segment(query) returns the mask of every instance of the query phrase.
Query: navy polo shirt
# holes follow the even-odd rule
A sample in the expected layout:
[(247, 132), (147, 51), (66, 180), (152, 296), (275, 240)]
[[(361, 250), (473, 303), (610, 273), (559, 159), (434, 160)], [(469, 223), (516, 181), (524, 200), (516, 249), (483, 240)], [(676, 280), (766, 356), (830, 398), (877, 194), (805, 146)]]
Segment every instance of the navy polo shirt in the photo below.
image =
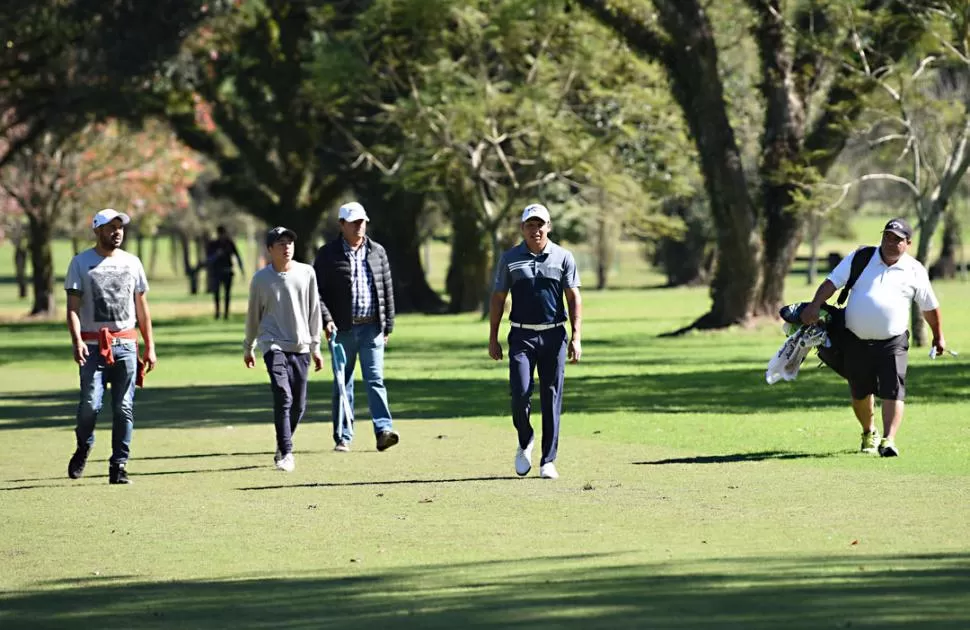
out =
[(523, 324), (553, 324), (567, 321), (563, 301), (563, 293), (565, 289), (579, 287), (580, 283), (575, 261), (571, 252), (550, 241), (540, 254), (531, 253), (524, 241), (503, 254), (497, 266), (493, 291), (498, 292), (511, 292), (512, 297), (511, 322)]

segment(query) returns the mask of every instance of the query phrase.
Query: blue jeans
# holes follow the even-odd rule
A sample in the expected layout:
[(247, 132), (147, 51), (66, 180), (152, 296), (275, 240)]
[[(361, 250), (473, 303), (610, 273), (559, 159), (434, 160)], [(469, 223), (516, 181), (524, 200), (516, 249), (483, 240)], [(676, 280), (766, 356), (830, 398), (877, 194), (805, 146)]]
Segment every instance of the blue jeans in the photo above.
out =
[[(384, 337), (379, 325), (374, 323), (354, 325), (350, 331), (337, 331), (335, 341), (344, 347), (347, 358), (347, 362), (343, 376), (351, 414), (354, 408), (354, 372), (358, 355), (360, 359), (362, 376), (367, 392), (369, 408), (372, 418), (375, 435), (392, 430), (392, 418), (389, 408), (387, 394), (383, 379), (384, 359)], [(332, 402), (333, 438), (335, 442), (350, 443), (354, 435), (352, 416), (347, 418), (340, 402), (339, 390), (335, 380), (333, 387)]]
[(89, 355), (84, 365), (79, 367), (80, 381), (80, 401), (78, 405), (75, 434), (78, 448), (90, 448), (95, 442), (94, 432), (97, 418), (102, 407), (105, 387), (110, 385), (113, 417), (112, 432), (112, 453), (109, 461), (112, 465), (126, 463), (129, 457), (133, 428), (134, 412), (133, 414), (137, 369), (137, 344), (125, 342), (113, 345), (114, 364), (109, 366), (99, 352), (97, 344), (88, 344)]

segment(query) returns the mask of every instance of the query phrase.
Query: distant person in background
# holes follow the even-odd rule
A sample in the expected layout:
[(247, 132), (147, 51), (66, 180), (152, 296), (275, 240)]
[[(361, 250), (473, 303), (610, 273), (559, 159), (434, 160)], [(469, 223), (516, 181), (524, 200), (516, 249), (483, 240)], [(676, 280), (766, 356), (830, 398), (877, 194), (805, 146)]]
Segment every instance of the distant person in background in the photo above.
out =
[[(846, 339), (845, 366), (854, 414), (863, 428), (860, 451), (893, 458), (899, 455), (895, 437), (903, 418), (909, 343), (909, 325), (912, 302), (917, 304), (933, 333), (932, 346), (939, 355), (946, 350), (939, 305), (924, 266), (907, 253), (912, 241), (913, 230), (904, 218), (895, 218), (885, 224), (880, 244), (862, 271), (850, 292), (845, 309)], [(807, 325), (818, 321), (821, 307), (839, 289), (847, 285), (854, 257), (863, 255), (863, 247), (841, 261), (818, 288), (812, 302), (802, 310), (801, 319)], [(881, 439), (874, 419), (874, 395), (882, 400), (881, 411), (883, 433)]]
[(208, 290), (213, 294), (216, 320), (220, 317), (220, 291), (224, 292), (224, 310), (222, 311), (224, 319), (228, 319), (230, 308), (230, 299), (234, 273), (233, 256), (238, 263), (241, 273), (245, 274), (243, 262), (235, 244), (225, 227), (221, 225), (217, 227), (217, 235), (215, 239), (208, 242), (206, 246), (206, 258), (205, 262), (208, 272)]
[[(113, 411), (112, 450), (109, 462), (109, 484), (129, 484), (127, 468), (133, 431), (135, 387), (143, 376), (141, 368), (148, 372), (155, 368), (156, 362), (152, 325), (147, 299), (148, 283), (143, 266), (139, 258), (121, 249), (129, 216), (112, 209), (103, 209), (94, 216), (92, 225), (97, 240), (95, 246), (74, 256), (69, 266), (65, 282), (67, 294), (67, 323), (74, 349), (74, 359), (80, 369), (80, 399), (76, 419), (76, 449), (68, 464), (68, 476), (72, 479), (81, 478), (94, 440), (95, 424), (102, 405), (106, 387), (110, 385)], [(139, 365), (136, 325), (144, 341), (143, 363)]]
[[(509, 375), (511, 395), (512, 419), (519, 436), (514, 465), (517, 475), (526, 476), (532, 468), (531, 458), (534, 445), (534, 431), (530, 420), (531, 398), (534, 388), (534, 372), (538, 373), (542, 423), (540, 478), (557, 479), (559, 475), (556, 466), (565, 366), (566, 360), (576, 364), (581, 358), (581, 330), (582, 308), (579, 277), (573, 254), (548, 239), (552, 225), (548, 209), (539, 203), (524, 208), (520, 229), (524, 241), (503, 254), (497, 265), (490, 309), (489, 356), (498, 362), (504, 355), (498, 335), (507, 296), (511, 292), (512, 299), (508, 340)], [(563, 305), (564, 294), (567, 304), (571, 335), (566, 337), (567, 313)]]
[[(363, 380), (366, 387), (377, 450), (383, 452), (397, 444), (401, 437), (393, 429), (386, 388), (383, 379), (385, 345), (394, 327), (395, 307), (390, 265), (385, 249), (366, 235), (369, 218), (361, 203), (351, 202), (339, 207), (340, 235), (320, 248), (313, 263), (321, 296), (324, 328), (327, 339), (343, 347), (347, 359), (343, 374), (334, 374), (332, 399), (334, 451), (348, 452), (354, 435), (352, 414), (354, 406), (354, 370), (359, 355)], [(344, 389), (339, 386), (337, 378), (344, 379)], [(346, 393), (347, 405), (342, 404), (342, 393)]]
[(311, 266), (293, 260), (296, 233), (284, 227), (276, 227), (267, 232), (266, 244), (271, 263), (254, 273), (250, 286), (244, 345), (244, 364), (249, 368), (255, 367), (254, 347), (258, 346), (268, 372), (273, 396), (276, 440), (275, 468), (291, 473), (295, 468), (292, 438), (306, 410), (308, 369), (312, 357), (316, 372), (323, 368), (323, 359), (319, 349), (322, 326), (321, 307), (314, 271)]

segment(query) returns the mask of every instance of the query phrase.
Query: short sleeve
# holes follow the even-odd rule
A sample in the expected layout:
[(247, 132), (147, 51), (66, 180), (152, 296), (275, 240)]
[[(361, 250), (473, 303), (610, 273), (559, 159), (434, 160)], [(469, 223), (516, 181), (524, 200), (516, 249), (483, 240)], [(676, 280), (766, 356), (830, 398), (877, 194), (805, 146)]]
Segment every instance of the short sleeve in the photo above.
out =
[(563, 271), (563, 287), (567, 289), (572, 288), (576, 288), (580, 286), (580, 280), (574, 256), (571, 252), (566, 252)]
[(147, 293), (149, 289), (146, 273), (140, 260), (136, 258), (135, 261), (135, 293), (138, 294)]
[(496, 266), (495, 275), (493, 286), (493, 292), (507, 292), (511, 290), (510, 281), (510, 277), (506, 256), (504, 253)]
[(834, 285), (836, 289), (840, 289), (845, 286), (848, 281), (851, 271), (851, 265), (853, 259), (859, 250), (856, 250), (851, 254), (843, 258), (835, 268), (830, 273), (827, 278)]
[(78, 295), (83, 294), (83, 280), (81, 276), (80, 265), (77, 255), (71, 259), (65, 279), (64, 289), (69, 293), (78, 294)]

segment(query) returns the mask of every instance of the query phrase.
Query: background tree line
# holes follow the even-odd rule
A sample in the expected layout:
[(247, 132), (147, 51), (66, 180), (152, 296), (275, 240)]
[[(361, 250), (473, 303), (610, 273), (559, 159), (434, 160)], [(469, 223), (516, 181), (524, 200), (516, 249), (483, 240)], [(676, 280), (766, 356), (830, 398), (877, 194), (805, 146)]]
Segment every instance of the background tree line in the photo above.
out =
[[(406, 309), (463, 311), (481, 309), (496, 253), (516, 240), (516, 211), (536, 199), (552, 207), (559, 237), (595, 245), (599, 286), (606, 286), (612, 250), (620, 236), (642, 240), (672, 282), (711, 283), (711, 308), (690, 327), (724, 327), (777, 311), (799, 245), (839, 222), (853, 203), (890, 185), (906, 190), (920, 233), (915, 255), (925, 262), (930, 241), (941, 226), (946, 233), (939, 271), (953, 273), (961, 220), (949, 201), (959, 194), (970, 157), (968, 4), (961, 0), (727, 0), (715, 4), (689, 0), (255, 0), (136, 3), (94, 2), (66, 4), (49, 0), (27, 15), (8, 2), (0, 10), (4, 47), (0, 57), (0, 196), (6, 233), (29, 244), (36, 313), (53, 309), (49, 241), (68, 228), (65, 194), (90, 211), (104, 198), (147, 218), (144, 235), (180, 225), (187, 244), (216, 216), (251, 216), (245, 225), (284, 224), (307, 236), (333, 231), (327, 217), (346, 198), (361, 199), (373, 217), (373, 235), (387, 246), (398, 280), (399, 301)], [(419, 249), (433, 231), (451, 240), (445, 300), (427, 284)], [(64, 171), (67, 163), (81, 164), (118, 185), (83, 196), (79, 176)], [(111, 128), (128, 148), (115, 157), (95, 130)], [(148, 168), (159, 181), (152, 196), (136, 185)], [(299, 258), (309, 259), (315, 238), (300, 239)], [(110, 178), (93, 166), (109, 159)]]

